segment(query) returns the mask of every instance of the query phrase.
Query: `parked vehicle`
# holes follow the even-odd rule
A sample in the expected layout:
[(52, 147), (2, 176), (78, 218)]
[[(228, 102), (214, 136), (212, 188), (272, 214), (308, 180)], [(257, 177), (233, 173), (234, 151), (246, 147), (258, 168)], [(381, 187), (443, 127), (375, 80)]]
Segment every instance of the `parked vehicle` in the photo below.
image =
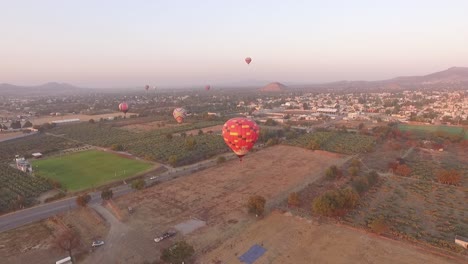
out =
[(92, 242), (92, 247), (98, 247), (104, 245), (104, 241), (98, 240)]
[(155, 242), (157, 243), (165, 239), (176, 235), (177, 232), (173, 231), (170, 231), (166, 232), (160, 236), (154, 239)]

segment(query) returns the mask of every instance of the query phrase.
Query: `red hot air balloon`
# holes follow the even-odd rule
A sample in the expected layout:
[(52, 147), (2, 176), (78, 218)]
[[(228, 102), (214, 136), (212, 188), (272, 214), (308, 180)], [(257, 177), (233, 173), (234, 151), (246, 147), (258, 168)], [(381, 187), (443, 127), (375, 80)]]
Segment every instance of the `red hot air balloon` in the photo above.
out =
[(254, 145), (258, 138), (259, 132), (260, 130), (258, 126), (253, 120), (246, 118), (234, 118), (227, 121), (224, 125), (222, 130), (222, 134), (225, 142), (240, 159), (250, 151)]
[(174, 109), (173, 113), (173, 117), (175, 118), (178, 123), (182, 123), (184, 119), (186, 116), (186, 110), (183, 108), (177, 108), (175, 109)]
[(252, 59), (250, 57), (246, 57), (245, 60), (246, 63), (249, 64), (251, 63)]
[(125, 116), (129, 109), (128, 104), (125, 102), (123, 102), (119, 104), (119, 111), (123, 112)]
[(209, 86), (211, 85), (206, 85), (205, 88), (206, 91), (209, 91), (211, 87)]

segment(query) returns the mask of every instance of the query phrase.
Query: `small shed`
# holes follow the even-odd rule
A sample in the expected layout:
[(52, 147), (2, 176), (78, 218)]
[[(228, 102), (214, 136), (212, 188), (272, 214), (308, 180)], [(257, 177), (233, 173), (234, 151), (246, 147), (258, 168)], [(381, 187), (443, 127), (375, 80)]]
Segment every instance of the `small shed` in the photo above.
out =
[(468, 238), (456, 235), (455, 238), (455, 243), (461, 246), (466, 249), (468, 249)]
[(37, 159), (37, 158), (41, 158), (42, 156), (42, 154), (38, 152), (39, 153), (32, 153), (32, 156)]

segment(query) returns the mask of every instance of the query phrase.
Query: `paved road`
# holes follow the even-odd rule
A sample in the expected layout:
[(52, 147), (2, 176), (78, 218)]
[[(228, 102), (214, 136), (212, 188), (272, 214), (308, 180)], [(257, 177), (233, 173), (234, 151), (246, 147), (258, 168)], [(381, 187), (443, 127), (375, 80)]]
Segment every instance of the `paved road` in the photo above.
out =
[[(76, 202), (76, 196), (33, 207), (14, 212), (0, 216), (0, 232), (6, 231), (34, 222), (71, 210), (77, 207)], [(156, 181), (161, 182), (168, 181), (175, 178), (192, 174), (195, 170), (204, 169), (216, 165), (216, 158), (202, 161), (201, 162), (186, 166), (177, 168), (172, 168), (165, 172), (158, 175), (151, 175), (145, 180), (148, 185)], [(129, 184), (125, 184), (112, 188), (114, 197), (118, 197), (134, 191)], [(89, 205), (97, 204), (101, 202), (100, 192), (91, 192), (90, 194), (92, 198)], [(222, 154), (228, 159), (232, 159), (236, 156), (228, 152), (227, 154)]]

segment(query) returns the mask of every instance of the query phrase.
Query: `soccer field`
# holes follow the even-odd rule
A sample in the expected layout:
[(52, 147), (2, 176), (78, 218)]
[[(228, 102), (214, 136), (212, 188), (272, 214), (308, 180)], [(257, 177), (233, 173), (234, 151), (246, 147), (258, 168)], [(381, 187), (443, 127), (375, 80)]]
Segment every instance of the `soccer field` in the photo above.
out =
[(94, 150), (79, 152), (68, 155), (40, 160), (35, 160), (32, 164), (36, 174), (59, 181), (62, 185), (70, 191), (76, 191), (99, 186), (105, 183), (120, 179), (124, 179), (151, 168), (152, 164), (128, 158), (122, 157), (112, 153)]

